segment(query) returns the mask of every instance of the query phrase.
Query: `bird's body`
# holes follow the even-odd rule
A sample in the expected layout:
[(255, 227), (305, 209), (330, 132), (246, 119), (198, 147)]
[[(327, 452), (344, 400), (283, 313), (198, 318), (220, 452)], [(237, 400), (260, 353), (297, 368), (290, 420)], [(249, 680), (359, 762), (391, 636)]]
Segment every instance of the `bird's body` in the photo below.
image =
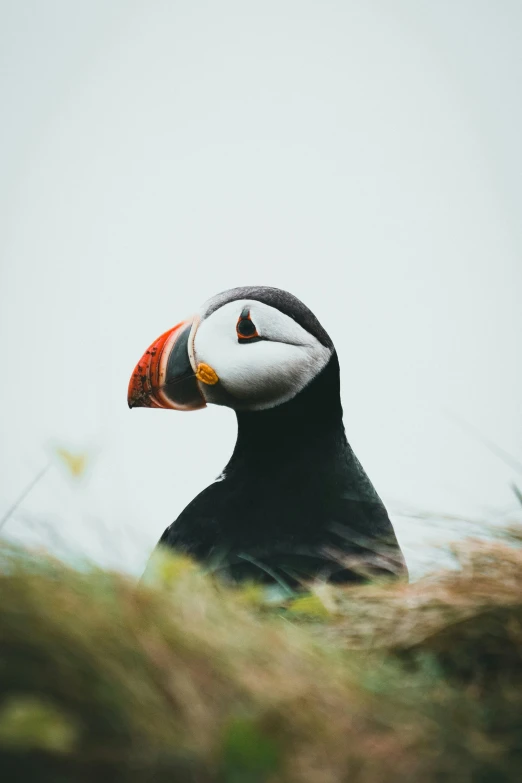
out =
[[(253, 336), (269, 341), (258, 332), (267, 314), (256, 302), (281, 314), (276, 343), (303, 349), (303, 362), (311, 378), (289, 398), (283, 382), (278, 381), (275, 393), (253, 379), (255, 394), (235, 405), (239, 433), (233, 455), (219, 479), (198, 495), (164, 533), (159, 543), (191, 555), (213, 571), (235, 581), (250, 580), (294, 586), (315, 578), (344, 583), (379, 573), (406, 574), (404, 561), (385, 507), (349, 445), (345, 435), (339, 384), (339, 364), (332, 342), (315, 317), (299, 300), (277, 289), (235, 289), (215, 298), (203, 311), (201, 321), (220, 311), (222, 320), (225, 306), (234, 312), (231, 322), (237, 327), (236, 340), (245, 342)], [(226, 382), (227, 363), (250, 361), (255, 374), (255, 345), (242, 344), (234, 351), (227, 348), (233, 360), (220, 358), (221, 364), (215, 373), (207, 352), (204, 366), (222, 380), (204, 389), (205, 400), (229, 405), (232, 394), (241, 395), (243, 387)], [(300, 367), (292, 371), (293, 354), (288, 351), (291, 378), (299, 378)], [(265, 398), (271, 392), (282, 402), (268, 405)], [(219, 355), (218, 346), (212, 348), (215, 368)], [(241, 379), (247, 374), (242, 364), (236, 374)], [(294, 328), (305, 331), (310, 340), (293, 332)], [(197, 330), (193, 352), (198, 351)], [(252, 326), (245, 323), (247, 310)], [(272, 354), (279, 360), (279, 348)], [(215, 317), (216, 330), (221, 328)], [(285, 323), (291, 318), (295, 325)]]

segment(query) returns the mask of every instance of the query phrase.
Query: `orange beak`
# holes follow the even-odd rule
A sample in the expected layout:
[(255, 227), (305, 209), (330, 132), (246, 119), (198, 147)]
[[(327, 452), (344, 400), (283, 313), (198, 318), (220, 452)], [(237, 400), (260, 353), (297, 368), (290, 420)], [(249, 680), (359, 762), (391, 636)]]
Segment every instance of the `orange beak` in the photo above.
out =
[(194, 317), (180, 323), (160, 336), (145, 352), (135, 368), (130, 380), (128, 392), (128, 407), (146, 407), (182, 410), (195, 410), (205, 407), (206, 403), (198, 385), (196, 374), (191, 362), (192, 344), (199, 320)]

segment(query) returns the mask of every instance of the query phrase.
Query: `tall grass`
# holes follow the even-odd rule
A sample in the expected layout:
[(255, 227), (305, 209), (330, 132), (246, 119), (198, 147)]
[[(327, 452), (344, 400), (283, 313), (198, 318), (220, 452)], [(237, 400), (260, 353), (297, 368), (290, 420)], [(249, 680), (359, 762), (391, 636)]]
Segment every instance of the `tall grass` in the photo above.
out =
[(0, 771), (5, 781), (130, 781), (252, 783), (294, 781), (302, 783), (444, 781), (495, 783), (520, 780), (522, 765), (522, 551), (513, 533), (502, 542), (466, 541), (454, 552), (460, 568), (437, 573), (412, 584), (375, 583), (364, 587), (338, 588), (318, 584), (311, 593), (285, 602), (267, 604), (263, 592), (252, 585), (235, 591), (202, 574), (192, 562), (165, 554), (157, 557), (145, 584), (105, 570), (76, 570), (56, 560), (5, 547), (0, 564)]

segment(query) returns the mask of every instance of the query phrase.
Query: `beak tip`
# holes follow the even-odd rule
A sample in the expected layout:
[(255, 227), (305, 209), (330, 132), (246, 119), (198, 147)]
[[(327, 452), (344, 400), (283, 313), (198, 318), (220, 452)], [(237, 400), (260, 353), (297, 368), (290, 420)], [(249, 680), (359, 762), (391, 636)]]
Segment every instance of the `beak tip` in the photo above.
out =
[(137, 407), (143, 406), (143, 393), (135, 388), (128, 391), (127, 399), (127, 403), (130, 410)]

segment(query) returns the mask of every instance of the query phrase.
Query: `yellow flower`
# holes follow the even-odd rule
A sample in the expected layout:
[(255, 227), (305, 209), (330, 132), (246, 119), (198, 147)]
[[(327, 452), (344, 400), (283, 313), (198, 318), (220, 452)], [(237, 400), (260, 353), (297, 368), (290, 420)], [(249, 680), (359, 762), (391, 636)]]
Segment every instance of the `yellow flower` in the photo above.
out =
[(74, 478), (78, 478), (82, 476), (86, 468), (88, 459), (86, 453), (74, 454), (63, 448), (57, 448), (56, 452), (70, 473)]

